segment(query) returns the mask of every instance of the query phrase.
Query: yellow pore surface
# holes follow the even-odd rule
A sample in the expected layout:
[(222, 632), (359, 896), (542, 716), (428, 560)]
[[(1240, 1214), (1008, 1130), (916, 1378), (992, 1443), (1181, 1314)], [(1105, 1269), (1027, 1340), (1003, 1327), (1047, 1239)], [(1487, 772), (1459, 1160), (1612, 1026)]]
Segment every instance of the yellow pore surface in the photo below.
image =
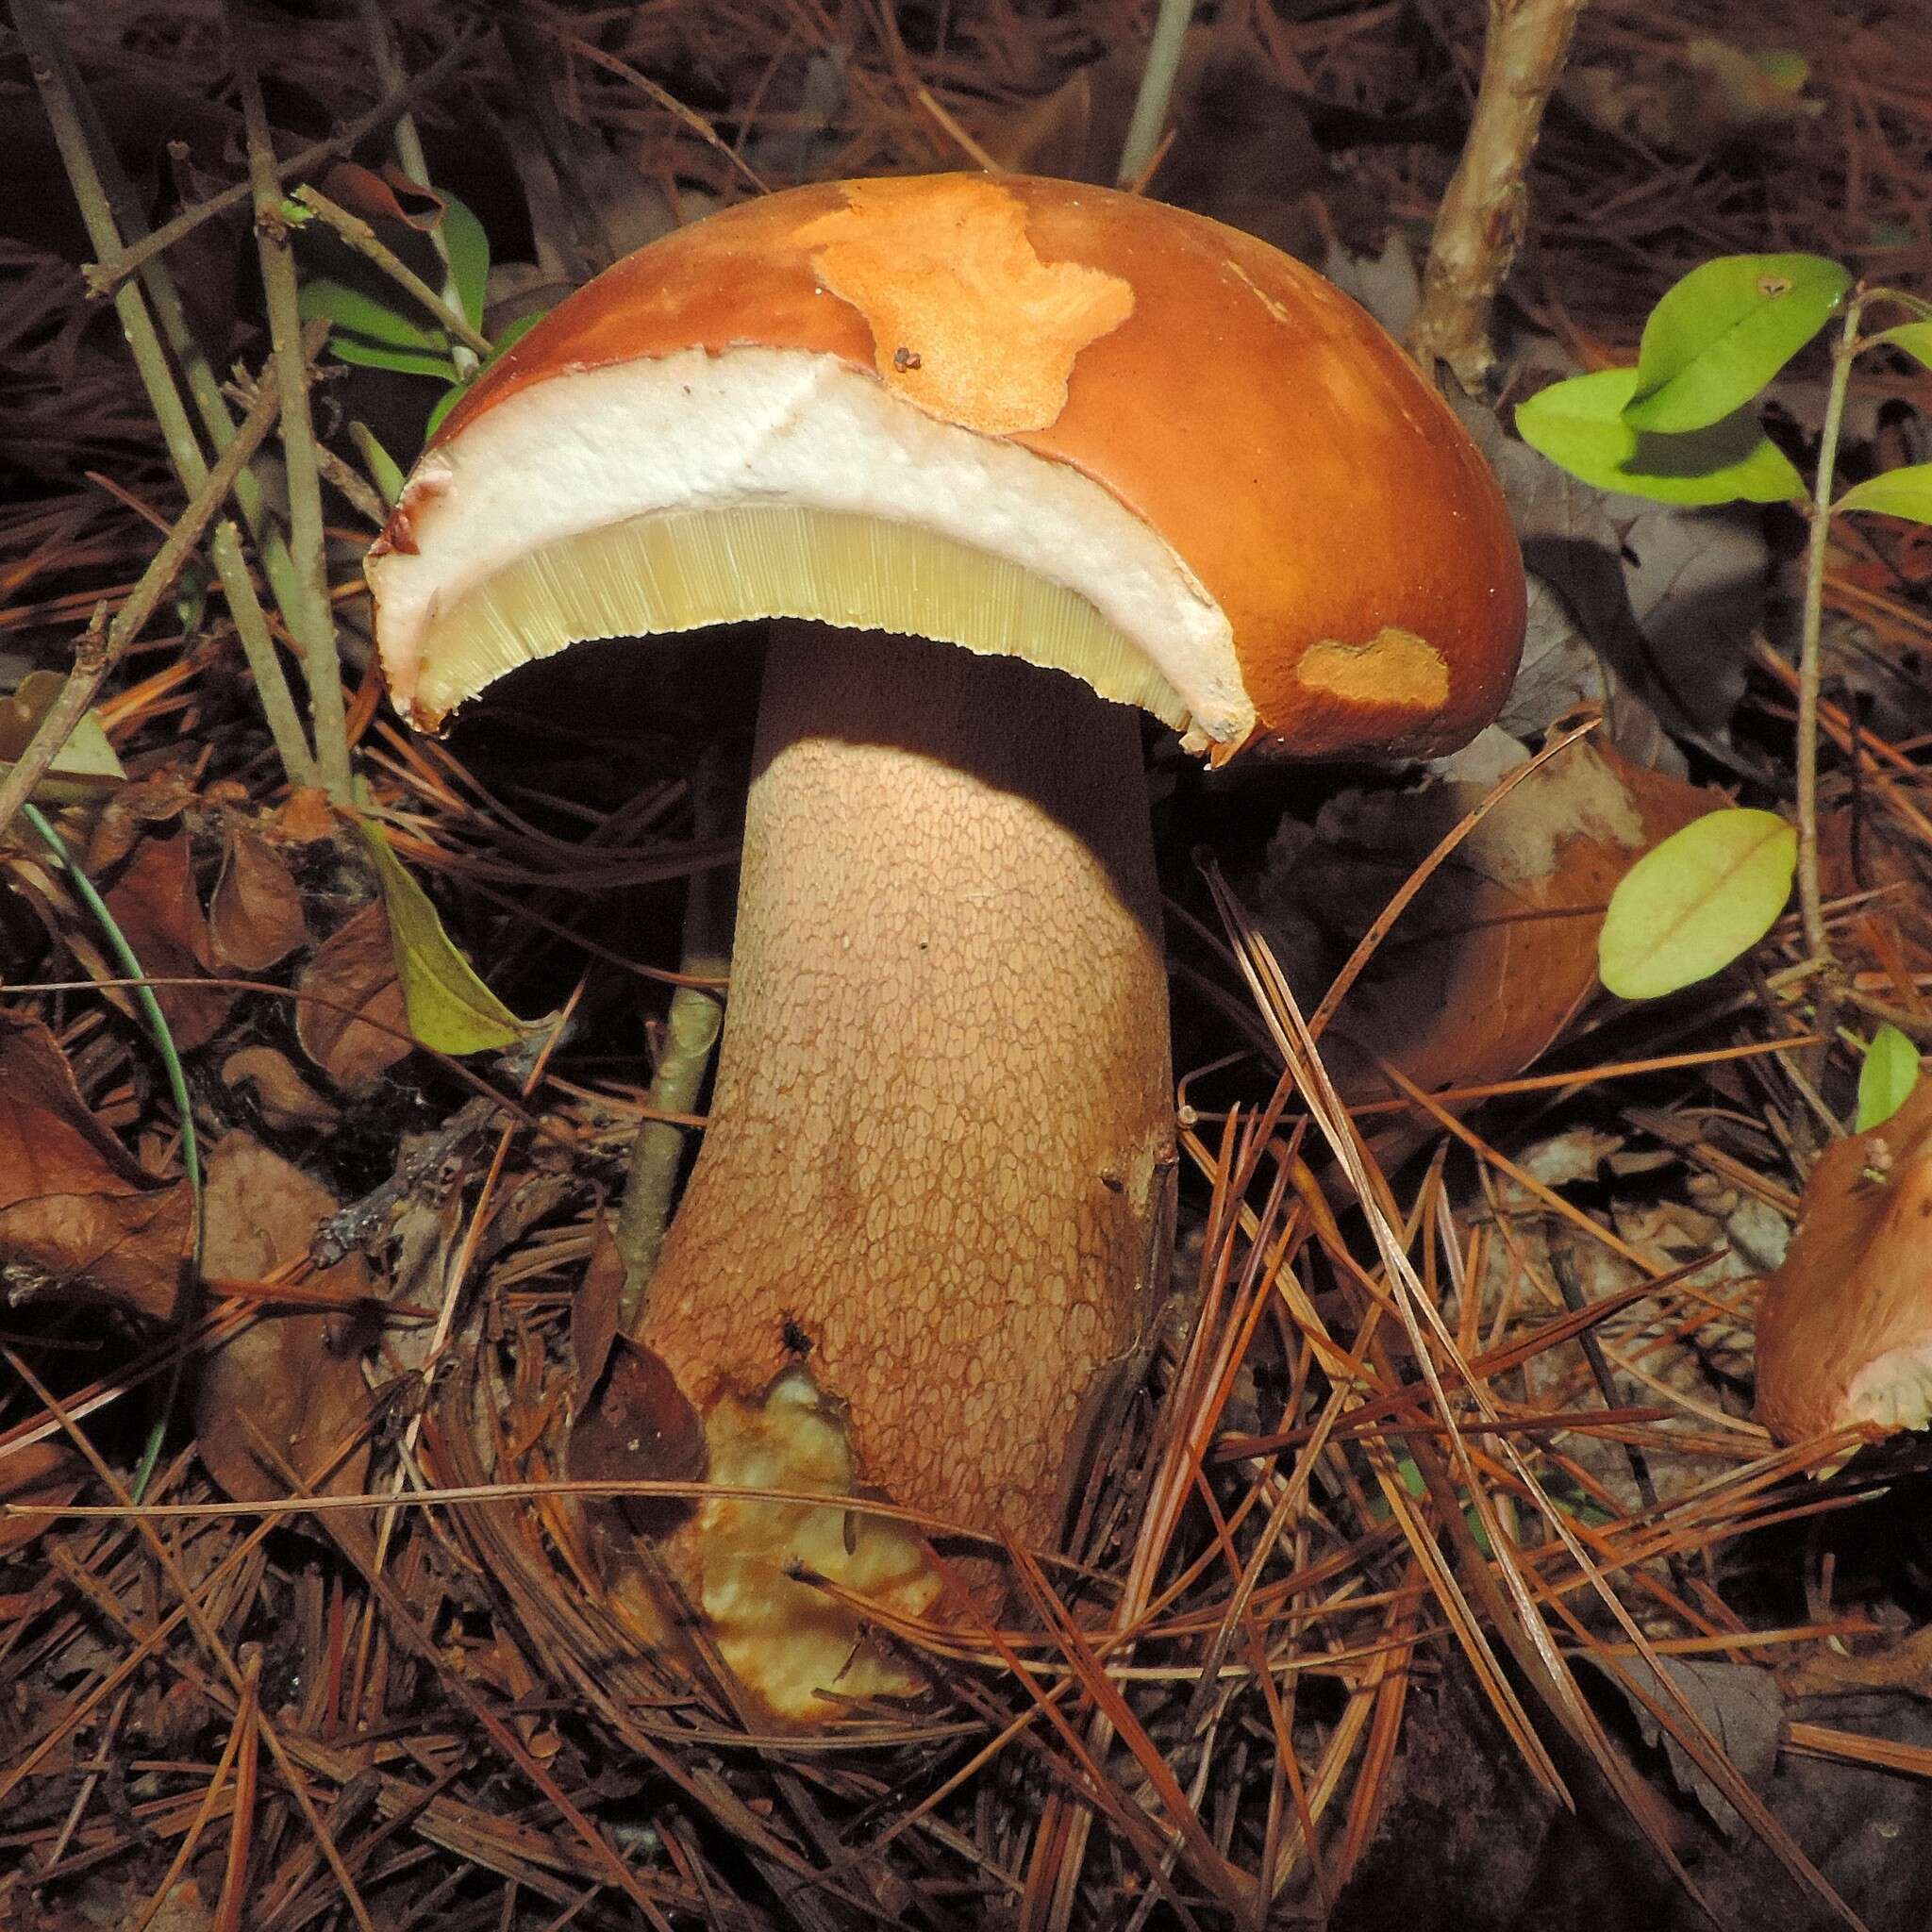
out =
[(1158, 670), (1085, 597), (1037, 574), (924, 527), (867, 514), (779, 504), (744, 504), (716, 509), (657, 513), (608, 525), (544, 547), (508, 565), (435, 619), (424, 650), (416, 705), (428, 717), (441, 716), (506, 672), (581, 640), (681, 631), (748, 619), (786, 617), (934, 639), (984, 655), (1015, 657), (1076, 675), (1104, 697), (1140, 708), (1180, 728), (1188, 709)]

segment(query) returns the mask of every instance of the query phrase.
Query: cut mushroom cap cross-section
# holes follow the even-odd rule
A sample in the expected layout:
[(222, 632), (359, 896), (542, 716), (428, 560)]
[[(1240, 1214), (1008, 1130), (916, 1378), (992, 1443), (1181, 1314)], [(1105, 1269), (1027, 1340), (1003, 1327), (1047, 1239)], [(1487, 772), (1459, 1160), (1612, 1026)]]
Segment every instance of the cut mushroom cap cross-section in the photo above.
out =
[[(876, 1497), (983, 1535), (1043, 1543), (1056, 1534), (1080, 1422), (1145, 1330), (1160, 1281), (1160, 1191), (1173, 1141), (1164, 989), (1135, 706), (1218, 761), (1249, 745), (1289, 756), (1428, 755), (1461, 743), (1493, 715), (1515, 664), (1524, 612), (1520, 559), (1494, 482), (1455, 419), (1374, 324), (1322, 279), (1250, 237), (1151, 202), (1063, 182), (958, 175), (834, 183), (774, 195), (680, 230), (587, 286), (485, 372), (420, 461), (368, 565), (386, 676), (405, 716), (430, 728), (497, 675), (581, 638), (648, 635), (763, 616), (776, 625), (762, 694), (728, 1008), (708, 1133), (633, 1339), (669, 1370), (664, 1441), (701, 1442), (715, 1485)], [(720, 1494), (698, 1503), (659, 1549), (753, 1700), (803, 1722), (915, 1679), (859, 1643), (858, 1619), (805, 1572), (892, 1611), (949, 1614), (917, 1533), (875, 1513)]]

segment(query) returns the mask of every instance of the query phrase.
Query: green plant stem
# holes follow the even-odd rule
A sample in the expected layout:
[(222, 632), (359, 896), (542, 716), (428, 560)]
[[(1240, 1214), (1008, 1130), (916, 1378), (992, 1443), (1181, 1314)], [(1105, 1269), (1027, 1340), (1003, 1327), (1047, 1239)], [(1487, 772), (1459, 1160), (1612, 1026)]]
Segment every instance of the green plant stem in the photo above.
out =
[(285, 397), (282, 436), (290, 505), (292, 609), (285, 613), (303, 654), (319, 780), (333, 802), (345, 805), (353, 796), (346, 735), (346, 711), (333, 615), (327, 590), (320, 473), (308, 394), (308, 364), (304, 351), (296, 275), (286, 225), (279, 212), (281, 193), (258, 77), (229, 8), (224, 6), (244, 117), (251, 180), (255, 191), (257, 240), (275, 360)]
[[(47, 18), (43, 0), (15, 0), (14, 16), (92, 245), (108, 261), (124, 260), (121, 229), (87, 129), (92, 117)], [(291, 786), (314, 783), (314, 764), (232, 523), (218, 527), (209, 550), (257, 687), (263, 714)], [(113, 290), (115, 310), (177, 476), (191, 497), (202, 491), (209, 473), (206, 457), (180, 397), (167, 356), (141, 291), (124, 279)]]
[[(1856, 294), (1847, 306), (1837, 343), (1834, 348), (1812, 496), (1801, 632), (1796, 737), (1796, 803), (1798, 843), (1798, 884), (1802, 933), (1808, 957), (1828, 963), (1833, 958), (1823, 912), (1818, 847), (1817, 782), (1824, 600), (1837, 453), (1866, 296)], [(1833, 1029), (1828, 1013), (1821, 1013), (1815, 1030), (1828, 1040)], [(1821, 1002), (1830, 995), (1821, 981)]]
[[(636, 1138), (613, 1236), (625, 1268), (619, 1310), (620, 1332), (634, 1328), (668, 1228), (676, 1179), (694, 1130), (667, 1119), (645, 1119)], [(690, 1114), (694, 1110), (723, 1024), (723, 997), (710, 986), (679, 985), (670, 1002), (662, 1048), (647, 1098), (655, 1114)], [(736, 869), (726, 866), (695, 873), (689, 882), (679, 970), (693, 979), (721, 980), (728, 971), (736, 895)], [(736, 808), (741, 803), (744, 773), (715, 741), (701, 755), (691, 784), (694, 835), (700, 841), (728, 837), (735, 829)]]
[[(380, 85), (389, 92), (400, 92), (408, 78), (379, 0), (361, 0), (359, 6)], [(433, 188), (419, 133), (412, 114), (406, 110), (396, 116), (391, 137), (404, 175), (423, 189)], [(444, 270), (441, 302), (452, 312), (461, 315), (461, 301), (447, 243), (439, 225), (428, 233)], [(474, 331), (453, 332), (452, 358), (460, 379), (475, 374), (479, 357), (490, 352), (486, 341), (479, 351), (470, 338)]]
[[(61, 837), (36, 806), (24, 801), (21, 811), (66, 875), (72, 889), (100, 928), (112, 955), (132, 983), (131, 994), (155, 1042), (180, 1125), (182, 1169), (191, 1190), (192, 1208), (190, 1270), (181, 1301), (177, 1326), (184, 1335), (199, 1315), (204, 1232), (203, 1181), (191, 1100), (181, 1062), (167, 1022), (142, 967), (98, 891), (69, 852)], [(146, 1443), (130, 1492), (139, 1502), (152, 1477), (177, 1397), (188, 1350), (177, 1351), (162, 1404)]]
[(1409, 353), (1432, 377), (1439, 363), (1448, 367), (1467, 394), (1485, 393), (1496, 360), (1488, 331), (1491, 308), (1517, 254), (1525, 226), (1528, 197), (1526, 176), (1547, 102), (1561, 72), (1585, 0), (1490, 0), (1481, 75), (1468, 137), (1436, 218), (1423, 280), (1423, 300), (1407, 337)]
[(1155, 26), (1116, 176), (1118, 186), (1130, 189), (1140, 183), (1155, 159), (1167, 120), (1186, 37), (1193, 14), (1193, 0), (1160, 0)]
[[(140, 280), (167, 351), (183, 376), (208, 441), (219, 457), (236, 431), (218, 377), (190, 323), (174, 275), (164, 257), (156, 256), (142, 265)], [(62, 54), (60, 74), (79, 115), (112, 219), (112, 234), (122, 245), (138, 244), (150, 231), (144, 209), (135, 194), (90, 94)], [(234, 495), (271, 591), (285, 618), (291, 603), (292, 571), (285, 538), (270, 512), (264, 490), (252, 465), (238, 474)], [(286, 683), (252, 579), (242, 571), (237, 587), (225, 579), (224, 588), (252, 668), (286, 691)]]
[[(345, 124), (337, 133), (307, 146), (275, 166), (280, 182), (295, 180), (358, 145), (368, 136), (391, 125), (411, 98), (436, 86), (469, 50), (475, 35), (462, 33), (433, 63), (366, 113)], [(125, 281), (209, 220), (250, 201), (254, 191), (251, 183), (240, 182), (185, 208), (117, 257), (84, 266), (82, 273), (90, 296), (100, 299), (113, 295)]]
[[(292, 199), (308, 209), (414, 299), (452, 338), (471, 348), (477, 358), (487, 358), (493, 349), (488, 338), (471, 325), (459, 308), (431, 288), (379, 239), (369, 223), (344, 209), (311, 186), (305, 185), (295, 191)], [(429, 233), (440, 238), (440, 226)]]
[[(103, 605), (75, 651), (75, 666), (65, 686), (23, 754), (0, 786), (0, 835), (4, 833), (88, 708), (99, 685), (168, 593), (242, 471), (268, 433), (282, 407), (279, 384), (270, 375), (258, 386), (256, 401), (224, 455), (170, 531), (110, 625), (103, 628)], [(319, 343), (325, 331), (318, 327), (314, 339)]]

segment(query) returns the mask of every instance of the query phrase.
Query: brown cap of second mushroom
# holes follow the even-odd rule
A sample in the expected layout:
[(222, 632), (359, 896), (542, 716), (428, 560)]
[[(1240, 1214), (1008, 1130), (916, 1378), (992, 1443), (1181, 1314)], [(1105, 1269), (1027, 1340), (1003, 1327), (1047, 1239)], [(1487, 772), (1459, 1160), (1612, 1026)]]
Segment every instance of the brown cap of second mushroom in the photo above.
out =
[(1765, 1289), (1757, 1320), (1757, 1417), (1780, 1439), (1792, 1441), (1864, 1424), (1882, 1433), (1926, 1426), (1932, 1419), (1932, 1081), (1921, 1080), (1901, 1110), (1876, 1127), (1836, 1142), (1822, 1155), (1806, 1188), (1797, 1228), (1785, 1259)]

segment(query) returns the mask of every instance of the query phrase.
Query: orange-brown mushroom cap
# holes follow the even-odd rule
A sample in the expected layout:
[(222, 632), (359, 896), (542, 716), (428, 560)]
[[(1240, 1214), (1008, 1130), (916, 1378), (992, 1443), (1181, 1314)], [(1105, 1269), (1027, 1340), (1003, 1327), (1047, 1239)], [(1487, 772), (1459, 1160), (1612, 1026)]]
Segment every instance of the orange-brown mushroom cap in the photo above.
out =
[[(427, 724), (505, 666), (501, 658), (417, 698), (441, 617), (541, 527), (547, 507), (581, 472), (548, 480), (544, 415), (500, 438), (492, 461), (535, 463), (520, 500), (501, 489), (484, 514), (463, 504), (463, 452), (533, 391), (560, 406), (572, 385), (605, 372), (681, 358), (708, 372), (765, 366), (745, 351), (775, 352), (860, 375), (893, 404), (865, 432), (891, 443), (901, 424), (929, 470), (942, 451), (1005, 446), (981, 508), (962, 509), (950, 536), (1053, 576), (1057, 544), (1072, 589), (1163, 665), (1201, 746), (1222, 758), (1246, 743), (1298, 757), (1439, 753), (1467, 740), (1494, 714), (1515, 668), (1524, 616), (1521, 560), (1498, 489), (1468, 435), (1399, 349), (1358, 307), (1311, 271), (1248, 235), (1152, 201), (1063, 181), (957, 175), (823, 184), (774, 194), (686, 226), (620, 263), (568, 300), (491, 367), (452, 412), (371, 557), (386, 665), (398, 701)], [(1159, 603), (1108, 581), (1103, 531), (1084, 562), (1080, 543), (1041, 536), (1031, 512), (1004, 517), (1040, 473), (1010, 451), (1086, 480), (1146, 531), (1226, 636), (1227, 666), (1207, 664), (1213, 640), (1182, 647)], [(436, 559), (447, 529), (467, 516), (470, 532), (500, 523), (503, 541), (446, 569)], [(865, 444), (828, 456), (851, 468), (892, 472), (894, 452)], [(652, 478), (643, 503), (610, 503), (611, 519), (665, 508), (677, 482)], [(691, 485), (697, 508), (719, 502), (721, 480), (708, 472)], [(874, 492), (890, 512), (897, 479), (884, 474)], [(729, 382), (704, 402), (731, 416)], [(598, 391), (599, 421), (621, 391)], [(753, 493), (788, 490), (791, 471)]]
[(1861, 1424), (1885, 1431), (1925, 1426), (1932, 1414), (1932, 1082), (1921, 1081), (1902, 1109), (1876, 1127), (1836, 1142), (1822, 1156), (1807, 1186), (1790, 1250), (1764, 1291), (1757, 1324), (1757, 1414), (1780, 1440), (1795, 1441)]

